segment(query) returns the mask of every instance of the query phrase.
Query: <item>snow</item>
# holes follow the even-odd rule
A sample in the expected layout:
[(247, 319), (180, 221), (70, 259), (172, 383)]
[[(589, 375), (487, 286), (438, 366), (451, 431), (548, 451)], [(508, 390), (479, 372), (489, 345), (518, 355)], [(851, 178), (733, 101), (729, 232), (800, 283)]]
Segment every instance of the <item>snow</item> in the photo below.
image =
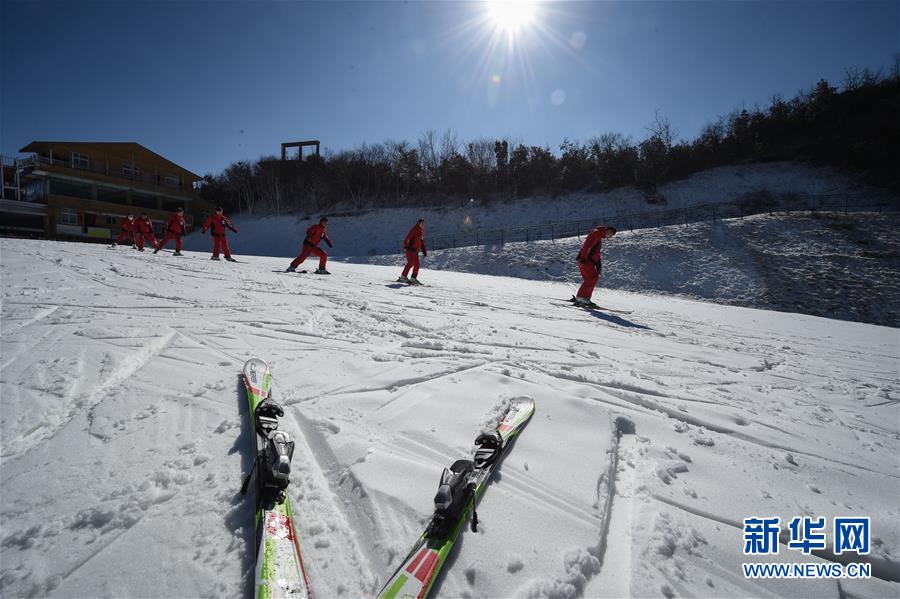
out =
[[(760, 215), (743, 218), (621, 232), (604, 246), (603, 287), (627, 291), (660, 293), (748, 307), (802, 313), (900, 327), (900, 296), (895, 291), (900, 281), (900, 217), (897, 211), (882, 213), (868, 212)], [(328, 227), (335, 248), (322, 247), (335, 259), (363, 263), (403, 265), (406, 259), (400, 251), (401, 240), (420, 215), (426, 218), (426, 240), (476, 229), (506, 228), (578, 220), (621, 226), (624, 214), (685, 208), (700, 204), (734, 202), (751, 193), (864, 195), (900, 209), (897, 198), (825, 168), (787, 162), (718, 167), (660, 187), (666, 205), (652, 207), (636, 189), (618, 189), (609, 193), (490, 203), (478, 202), (438, 209), (406, 208), (356, 212), (351, 215), (332, 215)], [(425, 274), (434, 269), (567, 282), (575, 287), (581, 280), (573, 261), (583, 238), (565, 239), (431, 251), (422, 261)], [(292, 258), (298, 254), (306, 228), (319, 218), (314, 216), (235, 217), (240, 234), (228, 236), (234, 254)], [(189, 235), (184, 247), (207, 252), (212, 245), (207, 235)], [(315, 269), (315, 257), (304, 264)]]
[[(835, 213), (758, 215), (749, 217), (617, 233), (614, 239), (604, 241), (601, 286), (610, 289), (668, 294), (734, 305), (810, 314), (900, 327), (900, 296), (896, 292), (900, 279), (900, 213), (862, 213)], [(584, 238), (567, 238), (554, 241), (522, 242), (434, 251), (423, 262), (422, 280), (427, 280), (432, 269), (512, 276), (525, 279), (567, 281), (574, 291), (582, 280), (573, 259), (580, 249)], [(393, 255), (353, 259), (357, 261), (402, 266), (406, 258)]]
[[(665, 205), (649, 205), (645, 194), (633, 188), (621, 188), (600, 194), (573, 194), (560, 197), (488, 202), (476, 197), (457, 205), (434, 208), (409, 207), (368, 211), (339, 206), (324, 212), (330, 215), (328, 232), (336, 244), (333, 249), (324, 248), (334, 257), (365, 256), (399, 252), (405, 235), (419, 217), (425, 218), (427, 224), (426, 239), (473, 230), (507, 228), (567, 221), (601, 219), (623, 215), (737, 201), (749, 194), (764, 191), (777, 196), (791, 194), (864, 194), (873, 198), (894, 198), (883, 191), (861, 184), (856, 180), (826, 168), (791, 162), (772, 162), (721, 167), (701, 172), (688, 178), (659, 186), (658, 194), (666, 199)], [(293, 257), (299, 253), (306, 228), (319, 221), (319, 210), (306, 214), (256, 217), (244, 214), (234, 219), (240, 233), (229, 237), (229, 244), (235, 254)], [(210, 244), (208, 236), (192, 235), (186, 238), (185, 247), (190, 250), (208, 251)]]
[[(427, 523), (442, 468), (467, 455), (478, 432), (510, 397), (534, 397), (536, 413), (496, 472), (478, 506), (479, 529), (463, 531), (433, 592), (441, 597), (896, 597), (900, 592), (900, 340), (897, 328), (717, 304), (657, 294), (601, 289), (596, 301), (621, 312), (587, 313), (551, 300), (572, 295), (569, 282), (427, 270), (427, 288), (396, 285), (397, 267), (331, 262), (332, 276), (284, 274), (284, 258), (240, 255), (241, 263), (212, 262), (205, 252), (176, 257), (84, 244), (4, 239), (0, 241), (2, 292), (0, 363), (0, 588), (4, 597), (213, 597), (250, 595), (253, 564), (253, 504), (237, 492), (253, 457), (247, 410), (238, 377), (245, 360), (258, 355), (272, 366), (276, 398), (286, 407), (283, 427), (297, 438), (290, 491), (313, 593), (320, 598), (373, 596)], [(866, 580), (757, 580), (742, 577), (742, 519), (748, 516), (871, 516), (873, 578)], [(783, 546), (769, 561), (823, 563), (856, 558), (821, 552), (808, 556)]]

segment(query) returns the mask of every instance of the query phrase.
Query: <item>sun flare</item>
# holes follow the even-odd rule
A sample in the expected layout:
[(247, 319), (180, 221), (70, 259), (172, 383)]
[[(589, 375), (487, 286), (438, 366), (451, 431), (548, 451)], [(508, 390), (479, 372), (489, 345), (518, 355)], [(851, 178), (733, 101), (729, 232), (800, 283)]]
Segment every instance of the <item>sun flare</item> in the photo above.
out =
[(534, 2), (513, 0), (496, 0), (488, 2), (487, 9), (489, 17), (496, 27), (510, 34), (515, 34), (521, 29), (531, 24), (535, 18), (536, 8)]

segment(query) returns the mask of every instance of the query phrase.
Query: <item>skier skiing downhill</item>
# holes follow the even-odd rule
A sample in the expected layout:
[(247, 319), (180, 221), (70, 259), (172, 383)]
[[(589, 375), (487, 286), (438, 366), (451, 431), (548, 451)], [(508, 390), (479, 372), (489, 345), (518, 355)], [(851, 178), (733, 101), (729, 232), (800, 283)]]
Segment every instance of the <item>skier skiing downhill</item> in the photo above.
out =
[(589, 233), (576, 259), (583, 279), (583, 283), (578, 291), (576, 296), (571, 299), (576, 306), (594, 306), (591, 297), (599, 278), (602, 267), (601, 248), (603, 239), (612, 238), (616, 233), (616, 229), (612, 227), (598, 226)]
[[(421, 285), (417, 278), (420, 266), (418, 254), (421, 250), (423, 257), (427, 256), (427, 250), (425, 244), (424, 238), (425, 218), (419, 218), (415, 225), (411, 228), (404, 240), (403, 244), (407, 261), (398, 282), (406, 283), (412, 285)], [(412, 268), (412, 278), (406, 277)]]
[(327, 230), (328, 218), (323, 216), (318, 223), (311, 226), (307, 229), (301, 252), (299, 256), (292, 261), (286, 272), (295, 272), (297, 267), (304, 262), (309, 255), (313, 254), (319, 257), (319, 265), (314, 274), (330, 274), (326, 269), (327, 253), (318, 247), (320, 241), (324, 240), (330, 248), (334, 246), (327, 234)]
[(158, 253), (171, 239), (175, 239), (175, 249), (174, 256), (182, 256), (181, 250), (182, 246), (181, 236), (186, 234), (186, 223), (183, 214), (183, 209), (179, 207), (174, 215), (170, 217), (166, 225), (163, 238), (155, 248), (154, 254)]
[(230, 249), (227, 242), (225, 230), (227, 228), (236, 233), (238, 232), (230, 220), (224, 216), (222, 206), (216, 206), (214, 215), (210, 215), (201, 228), (203, 234), (209, 228), (213, 241), (213, 251), (212, 260), (219, 260), (219, 256), (220, 250), (224, 255), (226, 261), (237, 262), (231, 255)]
[(135, 248), (135, 235), (134, 237), (135, 228), (134, 215), (130, 213), (120, 221), (120, 227), (121, 231), (116, 240), (112, 242), (112, 247), (115, 247), (125, 239), (126, 237), (130, 239), (132, 247)]
[(146, 213), (142, 213), (140, 218), (136, 221), (135, 238), (137, 247), (140, 251), (144, 251), (144, 241), (150, 241), (151, 247), (155, 248), (158, 242), (153, 232), (152, 223)]

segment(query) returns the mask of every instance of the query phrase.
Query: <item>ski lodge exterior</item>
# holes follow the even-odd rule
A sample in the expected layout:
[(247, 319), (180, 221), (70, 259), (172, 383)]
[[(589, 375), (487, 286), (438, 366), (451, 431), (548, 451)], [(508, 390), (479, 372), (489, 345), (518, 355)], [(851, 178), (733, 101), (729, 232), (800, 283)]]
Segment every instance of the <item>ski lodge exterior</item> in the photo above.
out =
[(24, 158), (0, 157), (0, 234), (34, 236), (58, 239), (108, 240), (118, 235), (120, 219), (131, 212), (137, 218), (143, 211), (149, 215), (158, 236), (165, 221), (178, 207), (182, 207), (189, 228), (209, 214), (209, 205), (194, 194), (195, 186), (201, 177), (135, 142), (60, 142), (34, 141), (18, 151), (32, 155)]

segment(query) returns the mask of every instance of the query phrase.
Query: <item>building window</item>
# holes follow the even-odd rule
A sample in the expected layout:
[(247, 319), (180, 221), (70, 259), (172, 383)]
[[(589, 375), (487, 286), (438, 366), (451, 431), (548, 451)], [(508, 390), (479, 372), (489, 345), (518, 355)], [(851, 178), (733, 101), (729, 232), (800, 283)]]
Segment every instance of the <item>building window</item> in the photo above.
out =
[(122, 165), (122, 171), (124, 176), (132, 178), (136, 178), (140, 176), (140, 167), (131, 163), (127, 163)]
[(25, 197), (26, 201), (33, 202), (41, 200), (46, 200), (45, 185), (45, 181), (40, 180), (26, 183), (25, 186)]
[(153, 209), (157, 209), (158, 205), (158, 201), (156, 196), (148, 195), (135, 192), (132, 195), (132, 202), (135, 207)]
[(52, 179), (50, 189), (51, 194), (90, 200), (92, 197), (92, 189), (90, 185), (72, 182), (65, 180)]
[(78, 214), (76, 210), (68, 208), (62, 208), (59, 212), (59, 216), (58, 220), (59, 224), (74, 225), (78, 225)]
[(180, 187), (180, 178), (175, 175), (166, 174), (163, 178), (163, 183), (168, 186), (173, 187)]
[(87, 170), (90, 168), (90, 161), (88, 156), (81, 154), (76, 153), (72, 153), (72, 167), (75, 168)]
[(119, 204), (127, 204), (127, 194), (125, 190), (122, 190), (98, 186), (97, 191), (97, 198), (99, 201)]

